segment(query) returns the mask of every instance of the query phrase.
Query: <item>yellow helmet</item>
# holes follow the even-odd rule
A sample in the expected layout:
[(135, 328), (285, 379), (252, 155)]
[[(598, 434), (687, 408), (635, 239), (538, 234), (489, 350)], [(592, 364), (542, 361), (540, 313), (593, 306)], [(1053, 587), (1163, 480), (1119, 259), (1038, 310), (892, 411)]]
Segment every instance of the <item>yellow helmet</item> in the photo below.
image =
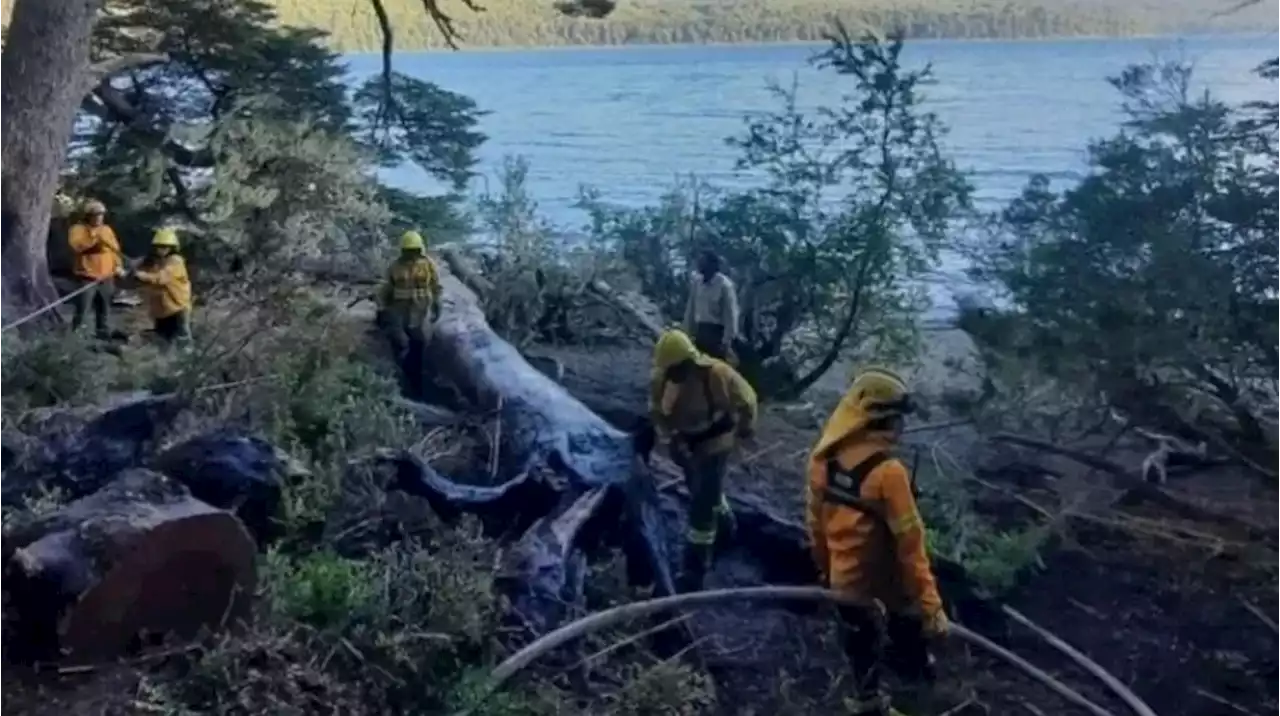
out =
[(416, 250), (421, 251), (425, 250), (425, 241), (422, 235), (416, 231), (411, 230), (405, 232), (401, 238), (400, 246), (401, 250)]
[(897, 374), (884, 368), (872, 367), (863, 371), (855, 378), (847, 394), (872, 418), (906, 414), (913, 411), (908, 388), (904, 380)]
[(87, 215), (100, 214), (106, 214), (106, 209), (105, 205), (101, 200), (91, 199), (85, 201), (82, 206), (82, 212)]
[(170, 228), (161, 228), (154, 233), (151, 245), (154, 247), (167, 247), (175, 250), (179, 248), (179, 240), (176, 231)]
[(661, 335), (655, 346), (653, 357), (654, 368), (661, 371), (688, 360), (697, 358), (698, 352), (693, 341), (684, 331), (677, 329), (669, 329)]

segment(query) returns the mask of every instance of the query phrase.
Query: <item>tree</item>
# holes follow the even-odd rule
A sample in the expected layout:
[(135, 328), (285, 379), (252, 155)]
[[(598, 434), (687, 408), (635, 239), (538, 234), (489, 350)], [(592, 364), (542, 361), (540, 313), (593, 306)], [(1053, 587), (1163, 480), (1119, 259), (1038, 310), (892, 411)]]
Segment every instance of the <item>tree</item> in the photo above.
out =
[(669, 315), (682, 315), (686, 296), (688, 259), (698, 250), (709, 247), (724, 256), (738, 285), (743, 314), (740, 338), (734, 346), (747, 376), (762, 390), (774, 396), (795, 397), (819, 380), (841, 357), (874, 344), (879, 355), (912, 348), (916, 321), (926, 301), (921, 281), (948, 241), (948, 232), (969, 207), (969, 183), (940, 150), (938, 139), (945, 130), (936, 116), (922, 109), (920, 89), (930, 81), (930, 69), (910, 70), (901, 65), (902, 37), (853, 39), (839, 26), (828, 50), (813, 58), (816, 64), (845, 76), (849, 83), (841, 104), (806, 114), (797, 107), (795, 89), (774, 88), (782, 106), (775, 112), (748, 119), (745, 135), (728, 140), (741, 151), (739, 168), (764, 174), (766, 187), (734, 194), (699, 188), (669, 196), (662, 206), (638, 211), (616, 210), (589, 200), (598, 239), (614, 244), (638, 270), (645, 292), (660, 299)]
[[(1190, 88), (1191, 68), (1174, 64), (1133, 66), (1111, 82), (1121, 94), (1126, 120), (1119, 135), (1094, 142), (1089, 149), (1091, 172), (1075, 186), (1055, 193), (1044, 176), (1034, 178), (1020, 197), (994, 219), (993, 235), (974, 251), (974, 277), (1001, 288), (1008, 308), (966, 315), (967, 324), (986, 348), (1026, 355), (1051, 377), (1094, 392), (1104, 404), (1120, 408), (1132, 422), (1191, 438), (1265, 464), (1274, 464), (1277, 333), (1277, 109), (1274, 101), (1234, 107)], [(1275, 59), (1258, 70), (1275, 80)]]
[[(162, 216), (180, 212), (196, 227), (208, 227), (195, 193), (211, 187), (190, 185), (229, 156), (215, 153), (237, 149), (219, 138), (258, 136), (245, 124), (262, 123), (261, 131), (280, 138), (298, 135), (279, 123), (298, 120), (317, 133), (377, 152), (381, 161), (414, 160), (454, 184), (464, 182), (472, 165), (471, 153), (485, 138), (473, 130), (479, 113), (471, 101), (412, 78), (395, 77), (383, 102), (396, 110), (380, 135), (357, 136), (356, 115), (368, 116), (369, 91), (349, 98), (338, 56), (323, 47), (324, 32), (276, 27), (270, 6), (254, 0), (234, 4), (227, 1), (115, 0), (98, 33), (93, 32), (102, 0), (76, 0), (66, 4), (24, 0), (16, 4), (0, 61), (5, 76), (0, 81), (0, 221), (0, 316), (23, 314), (56, 298), (47, 270), (46, 248), (50, 209), (78, 107), (91, 91), (86, 107), (99, 120), (77, 146), (80, 169), (103, 169), (78, 187), (124, 197), (130, 188), (146, 190), (133, 197), (142, 223), (153, 223)], [(245, 219), (279, 233), (285, 225), (252, 214)], [(259, 170), (283, 167), (279, 160), (260, 154)], [(113, 70), (136, 68), (126, 79), (113, 82)], [(164, 59), (148, 54), (135, 64), (132, 53), (165, 53)], [(103, 63), (90, 68), (91, 52)]]
[(57, 295), (49, 276), (45, 251), (52, 203), (77, 108), (90, 85), (89, 40), (101, 0), (70, 0), (50, 3), (43, 0), (17, 0), (0, 60), (6, 69), (0, 91), (0, 113), (3, 117), (3, 137), (0, 144), (2, 223), (0, 230), (3, 263), (2, 302), (7, 323), (55, 300)]
[(411, 160), (450, 185), (461, 186), (470, 175), (474, 151), (485, 137), (474, 129), (480, 113), (470, 99), (416, 79), (395, 74), (387, 113), (378, 114), (377, 79), (351, 93), (342, 58), (325, 47), (323, 32), (279, 26), (272, 7), (256, 0), (113, 0), (95, 38), (94, 49), (100, 57), (139, 52), (163, 52), (167, 61), (95, 88), (84, 131), (77, 139), (75, 188), (123, 203), (130, 236), (145, 236), (149, 227), (175, 214), (207, 239), (199, 249), (239, 259), (279, 256), (278, 252), (370, 255), (367, 250), (385, 242), (388, 197), (415, 219), (433, 215), (452, 228), (458, 222), (436, 202), (427, 214), (410, 205), (428, 198), (387, 191), (370, 178), (374, 162), (392, 165)]

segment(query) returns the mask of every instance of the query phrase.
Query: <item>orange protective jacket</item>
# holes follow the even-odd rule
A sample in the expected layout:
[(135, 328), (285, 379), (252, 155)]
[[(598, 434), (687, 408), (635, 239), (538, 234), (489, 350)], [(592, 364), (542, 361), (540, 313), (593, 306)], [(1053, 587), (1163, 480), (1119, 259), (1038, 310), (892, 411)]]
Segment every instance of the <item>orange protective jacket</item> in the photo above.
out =
[(860, 508), (838, 502), (827, 492), (831, 480), (829, 460), (845, 471), (856, 471), (857, 466), (878, 452), (888, 453), (895, 442), (890, 434), (866, 431), (867, 411), (852, 396), (847, 394), (825, 425), (824, 432), (810, 457), (806, 496), (806, 520), (815, 559), (832, 589), (856, 595), (870, 603), (880, 601), (891, 611), (918, 611), (928, 619), (942, 614), (942, 604), (926, 550), (926, 532), (913, 495), (908, 471), (899, 459), (889, 457), (864, 475), (858, 494)]
[(91, 280), (113, 277), (122, 266), (120, 243), (109, 225), (92, 226), (82, 223), (77, 223), (71, 227), (69, 234), (69, 244), (74, 253), (73, 271), (76, 276)]

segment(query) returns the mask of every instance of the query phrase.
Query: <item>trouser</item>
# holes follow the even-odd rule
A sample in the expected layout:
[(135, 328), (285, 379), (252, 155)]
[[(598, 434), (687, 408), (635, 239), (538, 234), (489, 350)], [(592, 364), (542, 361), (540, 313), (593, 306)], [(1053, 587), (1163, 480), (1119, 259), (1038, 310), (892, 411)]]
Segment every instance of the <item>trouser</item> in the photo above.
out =
[(694, 342), (699, 351), (706, 355), (723, 360), (731, 360), (731, 350), (725, 343), (724, 339), (725, 327), (719, 324), (704, 322), (697, 322), (694, 328)]
[(384, 329), (405, 379), (405, 390), (409, 398), (421, 399), (424, 393), (425, 348), (427, 339), (423, 325), (425, 318), (425, 311), (392, 309), (387, 311), (384, 317)]
[[(113, 281), (108, 279), (100, 282), (76, 296), (73, 303), (74, 310), (72, 322), (72, 330), (79, 330), (84, 320), (86, 313), (92, 310), (94, 317), (96, 335), (101, 338), (107, 338), (110, 334), (109, 317), (114, 286)], [(83, 288), (94, 281), (83, 277), (77, 277), (80, 282), (78, 288)]]
[(695, 591), (701, 588), (703, 580), (713, 561), (718, 536), (726, 538), (732, 535), (736, 523), (723, 491), (723, 484), (728, 466), (729, 452), (708, 455), (699, 454), (684, 449), (676, 451), (690, 497), (681, 583), (681, 591)]
[(185, 341), (190, 340), (190, 310), (182, 310), (172, 315), (154, 320), (154, 333), (160, 338), (168, 342)]
[(932, 662), (920, 619), (911, 615), (892, 612), (886, 614), (878, 607), (842, 605), (838, 610), (841, 622), (842, 646), (851, 671), (854, 695), (852, 706), (854, 716), (881, 716), (889, 713), (890, 698), (883, 685), (883, 670), (888, 667), (901, 677), (912, 680), (933, 680)]
[(889, 697), (883, 686), (882, 675), (888, 638), (884, 615), (875, 607), (842, 605), (838, 609), (840, 620), (842, 646), (851, 671), (853, 697), (851, 701), (852, 716), (882, 716), (889, 713)]

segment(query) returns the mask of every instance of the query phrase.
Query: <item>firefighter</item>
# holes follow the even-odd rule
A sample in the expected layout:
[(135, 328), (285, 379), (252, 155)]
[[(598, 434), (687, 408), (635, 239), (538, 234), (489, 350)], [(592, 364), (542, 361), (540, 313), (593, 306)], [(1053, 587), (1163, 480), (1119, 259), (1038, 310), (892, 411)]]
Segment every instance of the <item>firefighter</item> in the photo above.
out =
[(151, 253), (132, 274), (140, 284), (149, 313), (153, 320), (155, 335), (167, 342), (190, 340), (190, 315), (192, 304), (192, 289), (185, 262), (179, 251), (180, 246), (177, 234), (173, 229), (163, 228), (156, 231), (153, 237)]
[(125, 272), (119, 240), (111, 227), (105, 222), (106, 208), (102, 201), (91, 200), (84, 202), (81, 219), (70, 227), (68, 241), (73, 252), (73, 272), (82, 290), (75, 298), (72, 330), (79, 330), (89, 310), (94, 313), (95, 333), (99, 339), (110, 339), (110, 311), (115, 279), (123, 276)]
[(418, 231), (408, 231), (401, 236), (399, 257), (392, 264), (379, 292), (380, 319), (391, 344), (397, 360), (403, 369), (410, 398), (422, 398), (424, 383), (424, 361), (426, 341), (426, 323), (429, 318), (432, 323), (438, 318), (441, 287), (437, 270), (432, 260), (425, 254), (426, 242)]
[(904, 380), (888, 370), (871, 368), (858, 375), (826, 424), (808, 464), (806, 521), (816, 564), (831, 589), (851, 595), (859, 605), (839, 608), (844, 650), (854, 677), (855, 694), (850, 704), (853, 715), (894, 716), (880, 677), (890, 647), (913, 672), (905, 675), (928, 677), (931, 673), (928, 640), (946, 635), (949, 626), (926, 550), (926, 535), (906, 466), (892, 454), (913, 406)]
[(699, 590), (712, 562), (718, 530), (724, 535), (731, 534), (734, 526), (733, 516), (723, 491), (729, 459), (738, 440), (748, 438), (754, 433), (757, 410), (756, 394), (745, 379), (727, 363), (700, 353), (688, 335), (681, 330), (669, 330), (661, 336), (655, 347), (650, 398), (650, 420), (657, 434), (668, 442), (672, 459), (682, 470), (691, 497), (680, 585), (681, 591)]

